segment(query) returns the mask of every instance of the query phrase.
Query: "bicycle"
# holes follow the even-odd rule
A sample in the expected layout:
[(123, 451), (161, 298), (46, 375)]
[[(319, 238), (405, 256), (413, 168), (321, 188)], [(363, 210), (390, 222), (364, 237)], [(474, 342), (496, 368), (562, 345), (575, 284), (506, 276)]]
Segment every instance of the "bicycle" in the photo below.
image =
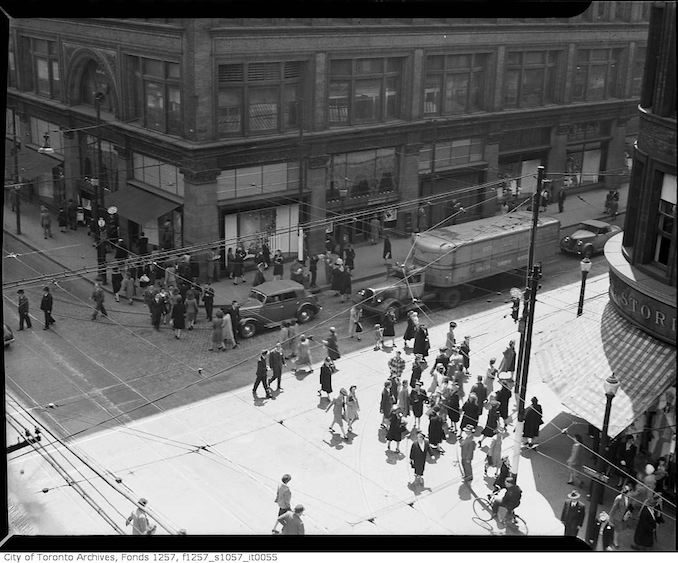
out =
[(496, 492), (483, 497), (476, 497), (473, 502), (473, 508), (475, 516), (481, 521), (486, 522), (496, 519), (499, 523), (503, 523), (506, 528), (510, 528), (514, 530), (519, 534), (523, 535), (527, 535), (527, 523), (513, 510), (508, 510), (502, 506), (498, 509), (507, 512), (503, 518), (498, 515), (493, 515), (493, 503)]

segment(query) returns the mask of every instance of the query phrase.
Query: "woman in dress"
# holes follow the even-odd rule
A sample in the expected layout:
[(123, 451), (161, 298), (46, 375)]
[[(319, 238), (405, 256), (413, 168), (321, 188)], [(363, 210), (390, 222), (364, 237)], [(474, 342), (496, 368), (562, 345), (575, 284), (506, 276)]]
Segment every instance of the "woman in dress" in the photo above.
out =
[(540, 427), (543, 422), (543, 414), (541, 404), (540, 406), (536, 397), (531, 397), (531, 404), (525, 409), (524, 418), (524, 422), (523, 437), (527, 439), (527, 446), (530, 448), (534, 448), (533, 439), (538, 436)]
[(421, 354), (424, 358), (428, 356), (428, 352), (430, 348), (430, 344), (429, 340), (427, 327), (423, 323), (419, 325), (414, 338), (414, 343), (413, 352), (416, 354)]
[(446, 346), (447, 350), (452, 350), (456, 345), (456, 341), (454, 333), (454, 329), (458, 326), (455, 322), (449, 322), (449, 328), (448, 332), (446, 336)]
[(135, 291), (135, 281), (132, 276), (130, 271), (127, 271), (123, 280), (122, 287), (122, 291), (129, 304), (133, 305), (134, 301), (133, 299)]
[(327, 352), (327, 356), (333, 361), (339, 359), (340, 355), (338, 345), (338, 341), (335, 327), (330, 327), (330, 334), (326, 340), (323, 340), (323, 343), (326, 347)]
[(400, 386), (398, 394), (398, 400), (397, 405), (402, 414), (405, 418), (409, 417), (410, 411), (408, 382), (406, 380), (402, 380)]
[[(478, 401), (477, 397), (474, 393), (470, 393), (467, 400), (462, 407), (463, 415), (459, 428), (464, 429), (468, 425), (472, 426), (474, 430), (478, 424), (479, 410)], [(459, 437), (462, 437), (460, 432)]]
[(415, 388), (411, 391), (409, 400), (415, 420), (414, 421), (416, 428), (420, 429), (420, 419), (423, 413), (424, 404), (430, 403), (428, 397), (425, 391), (423, 390), (421, 381), (417, 381), (415, 384)]
[(451, 390), (448, 398), (445, 403), (447, 414), (450, 420), (450, 430), (453, 434), (457, 432), (457, 424), (460, 418), (460, 403), (459, 388), (455, 383), (451, 382), (450, 385)]
[(224, 350), (223, 339), (223, 318), (224, 314), (222, 310), (218, 309), (212, 322), (211, 344), (209, 349), (208, 347), (208, 351), (213, 351), (216, 344), (218, 350)]
[[(333, 427), (336, 423), (341, 431), (343, 440), (347, 438), (343, 423), (345, 415), (345, 404), (348, 393), (344, 388), (341, 388), (338, 396), (333, 400), (330, 403), (325, 410), (325, 412), (329, 411), (331, 407), (333, 410), (333, 419), (329, 429), (330, 432), (334, 433)], [(329, 399), (329, 392), (328, 397)]]
[(404, 342), (404, 347), (407, 347), (408, 340), (413, 340), (416, 334), (416, 330), (418, 326), (418, 314), (414, 311), (410, 311), (408, 314), (407, 323), (407, 327), (404, 334), (403, 338)]
[(396, 320), (395, 315), (392, 311), (388, 311), (384, 314), (382, 323), (383, 331), (384, 345), (386, 345), (386, 340), (390, 338), (391, 342), (391, 347), (394, 348), (396, 347), (395, 342), (395, 324)]
[(439, 451), (439, 445), (444, 438), (445, 440), (445, 434), (443, 428), (443, 421), (440, 415), (440, 406), (435, 406), (432, 410), (429, 416), (428, 436), (429, 442), (432, 448)]
[(356, 393), (356, 386), (354, 385), (349, 388), (349, 392), (348, 396), (346, 400), (346, 418), (348, 425), (347, 430), (348, 434), (352, 432), (352, 427), (353, 423), (359, 419), (359, 412), (360, 408), (358, 399)]
[(465, 336), (463, 343), (459, 346), (459, 351), (462, 357), (462, 362), (463, 368), (466, 374), (470, 373), (469, 372), (470, 362), (470, 336)]
[(296, 359), (296, 367), (292, 371), (296, 376), (296, 374), (300, 367), (307, 367), (309, 374), (313, 372), (310, 348), (311, 340), (302, 334), (299, 341), (297, 358)]
[(332, 359), (328, 356), (321, 367), (320, 372), (320, 388), (317, 395), (322, 397), (322, 392), (326, 392), (328, 400), (330, 400), (330, 396), (332, 392), (332, 377), (334, 370)]
[[(496, 477), (501, 466), (502, 456), (501, 457), (502, 449), (502, 435), (500, 431), (495, 429), (490, 443), (485, 462), (484, 474), (488, 475), (488, 467), (492, 467), (496, 470), (494, 476)], [(485, 428), (483, 432), (485, 432)]]
[(175, 338), (180, 339), (181, 332), (185, 327), (185, 308), (181, 296), (178, 296), (177, 301), (173, 308), (172, 313), (172, 318)]
[(414, 484), (419, 483), (423, 484), (423, 477), (427, 456), (430, 455), (430, 446), (428, 440), (426, 440), (422, 432), (418, 432), (417, 437), (411, 448), (410, 455), (410, 462), (415, 474)]
[(225, 313), (224, 314), (222, 310), (223, 315), (222, 326), (223, 346), (223, 350), (226, 350), (226, 345), (227, 343), (231, 345), (231, 348), (235, 348), (237, 345), (234, 334), (232, 318), (230, 313)]
[(382, 422), (380, 426), (383, 430), (387, 428), (387, 424), (390, 418), (393, 405), (391, 390), (391, 381), (389, 380), (384, 383), (384, 386), (381, 394), (380, 405), (380, 412), (383, 416)]
[(481, 445), (483, 441), (486, 437), (493, 438), (496, 432), (499, 416), (499, 404), (494, 394), (491, 394), (488, 400), (488, 413), (485, 425), (482, 431), (482, 436), (478, 444)]
[(355, 305), (350, 308), (349, 314), (349, 338), (353, 339), (355, 337), (359, 342), (361, 339), (360, 332), (362, 332), (362, 326), (360, 326), (361, 329), (359, 333), (358, 329), (362, 315), (362, 309), (359, 305)]
[(197, 300), (195, 296), (195, 292), (191, 290), (187, 291), (185, 306), (186, 311), (187, 329), (192, 331), (198, 314), (199, 309)]
[(503, 353), (503, 357), (498, 370), (500, 373), (505, 372), (510, 372), (513, 377), (515, 370), (516, 351), (515, 353), (515, 341), (510, 339), (508, 346)]
[(397, 407), (390, 412), (390, 421), (388, 431), (386, 436), (387, 442), (387, 450), (390, 451), (391, 442), (396, 441), (396, 453), (400, 453), (399, 445), (402, 438), (403, 429), (402, 428), (402, 415)]
[(504, 426), (507, 424), (508, 416), (509, 401), (512, 394), (510, 389), (506, 383), (502, 381), (501, 383), (501, 387), (496, 394), (496, 398), (499, 403), (499, 415), (503, 422)]

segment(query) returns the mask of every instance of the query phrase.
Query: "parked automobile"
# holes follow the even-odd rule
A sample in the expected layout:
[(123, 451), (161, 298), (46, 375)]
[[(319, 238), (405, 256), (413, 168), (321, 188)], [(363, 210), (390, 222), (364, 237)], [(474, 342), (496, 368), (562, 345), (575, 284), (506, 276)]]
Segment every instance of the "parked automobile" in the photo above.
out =
[(13, 332), (10, 327), (6, 324), (3, 323), (4, 331), (4, 347), (8, 347), (14, 340), (14, 337)]
[(240, 307), (240, 333), (243, 338), (249, 338), (253, 336), (264, 328), (272, 328), (280, 326), (284, 321), (296, 320), (300, 323), (306, 323), (313, 319), (321, 309), (316, 296), (305, 289), (303, 285), (290, 280), (276, 280), (263, 283), (251, 289), (249, 296), (245, 302)]
[(622, 231), (621, 227), (596, 220), (587, 220), (580, 224), (573, 234), (562, 238), (560, 242), (560, 246), (561, 252), (576, 254), (585, 257), (591, 257), (592, 255), (603, 251), (605, 244), (611, 237)]

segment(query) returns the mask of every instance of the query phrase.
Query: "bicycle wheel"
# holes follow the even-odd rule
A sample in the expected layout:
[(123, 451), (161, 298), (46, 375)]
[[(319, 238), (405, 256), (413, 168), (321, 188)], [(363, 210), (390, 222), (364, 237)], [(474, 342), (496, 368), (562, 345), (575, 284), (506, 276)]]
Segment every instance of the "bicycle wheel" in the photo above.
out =
[(485, 522), (488, 522), (493, 519), (492, 510), (491, 504), (488, 499), (481, 497), (476, 497), (473, 502), (473, 509), (475, 514), (477, 518)]
[(528, 535), (528, 530), (527, 525), (523, 518), (513, 512), (513, 517), (511, 521), (507, 521), (506, 526), (511, 531), (511, 535)]

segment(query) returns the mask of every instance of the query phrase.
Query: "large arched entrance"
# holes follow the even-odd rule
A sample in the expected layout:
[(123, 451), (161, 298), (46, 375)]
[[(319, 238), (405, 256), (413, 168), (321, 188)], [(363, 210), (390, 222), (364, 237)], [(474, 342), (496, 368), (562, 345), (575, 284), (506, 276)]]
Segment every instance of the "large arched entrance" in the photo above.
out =
[(103, 102), (101, 107), (101, 111), (116, 114), (116, 98), (114, 89), (108, 74), (95, 59), (90, 59), (84, 64), (78, 85), (77, 95), (80, 104), (95, 106), (95, 95), (99, 92), (104, 94)]

